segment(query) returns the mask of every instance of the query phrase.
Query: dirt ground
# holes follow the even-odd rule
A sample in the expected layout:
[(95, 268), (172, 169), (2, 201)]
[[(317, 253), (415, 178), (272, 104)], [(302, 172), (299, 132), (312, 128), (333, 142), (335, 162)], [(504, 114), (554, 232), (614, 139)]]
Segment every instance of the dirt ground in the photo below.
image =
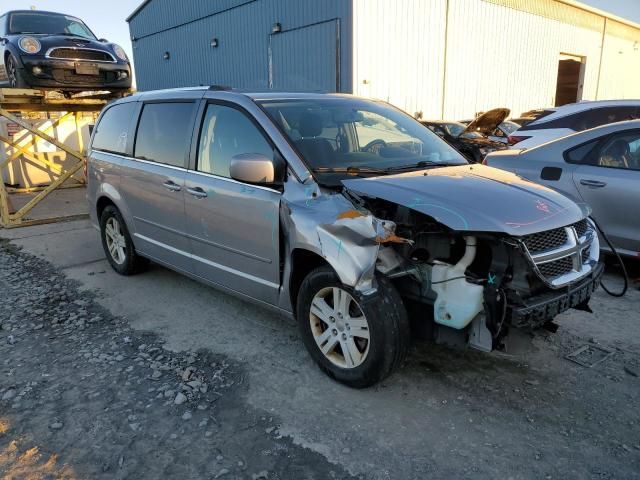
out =
[(242, 367), (220, 355), (205, 351), (172, 353), (165, 350), (157, 336), (151, 333), (133, 332), (126, 322), (113, 316), (92, 301), (89, 294), (79, 295), (76, 287), (43, 261), (19, 253), (3, 244), (0, 250), (0, 473), (1, 479), (178, 478), (280, 479), (293, 478), (351, 478), (341, 467), (331, 464), (323, 457), (280, 436), (273, 416), (250, 407), (243, 398), (246, 388)]
[[(0, 251), (0, 478), (156, 478), (329, 479), (334, 478), (399, 479), (495, 478), (514, 479), (640, 479), (640, 292), (635, 284), (623, 299), (613, 299), (599, 290), (591, 303), (594, 313), (571, 311), (558, 317), (558, 333), (538, 333), (524, 353), (509, 355), (453, 350), (417, 341), (401, 370), (374, 388), (357, 391), (337, 385), (317, 371), (301, 345), (291, 321), (277, 317), (154, 265), (142, 275), (126, 280), (113, 274), (102, 259), (57, 268), (29, 253), (52, 259), (69, 241), (50, 243), (46, 235), (2, 244)], [(76, 226), (68, 233), (81, 244), (91, 244), (96, 233)], [(588, 369), (564, 357), (582, 348), (577, 360), (599, 363)], [(607, 283), (619, 287), (619, 274), (607, 274)]]

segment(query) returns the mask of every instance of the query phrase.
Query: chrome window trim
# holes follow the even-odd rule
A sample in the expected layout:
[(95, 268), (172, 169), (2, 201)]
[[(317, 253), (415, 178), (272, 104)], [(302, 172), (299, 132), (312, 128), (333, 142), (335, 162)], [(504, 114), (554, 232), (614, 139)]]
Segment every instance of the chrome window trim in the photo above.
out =
[[(107, 51), (93, 48), (76, 47), (64, 46), (56, 46), (48, 49), (45, 54), (45, 58), (54, 60), (69, 61), (74, 61), (94, 63), (117, 63), (117, 61), (114, 56), (114, 55)], [(92, 60), (75, 58), (50, 57), (51, 52), (58, 49), (68, 49), (78, 51), (82, 50), (89, 51), (94, 51), (107, 54), (113, 59), (111, 61), (107, 60)]]

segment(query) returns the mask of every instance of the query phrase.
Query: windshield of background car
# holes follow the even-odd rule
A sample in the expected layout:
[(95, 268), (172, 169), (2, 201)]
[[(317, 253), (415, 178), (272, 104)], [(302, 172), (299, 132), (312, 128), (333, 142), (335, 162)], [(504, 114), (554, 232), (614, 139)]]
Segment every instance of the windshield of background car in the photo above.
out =
[(517, 123), (509, 121), (504, 121), (506, 122), (501, 123), (499, 127), (499, 129), (503, 132), (508, 135), (512, 133), (520, 127)]
[(443, 126), (450, 136), (457, 137), (459, 136), (463, 133), (467, 126), (461, 123), (446, 123), (448, 124), (443, 124)]
[(11, 14), (9, 22), (9, 32), (12, 34), (53, 34), (71, 35), (91, 39), (96, 38), (86, 25), (80, 19), (70, 16), (65, 15), (33, 12), (26, 12), (24, 13), (15, 13)]
[(258, 102), (281, 128), (312, 170), (322, 169), (324, 174), (326, 169), (390, 169), (417, 166), (457, 165), (467, 163), (461, 155), (427, 128), (408, 115), (382, 102), (345, 98), (322, 99), (264, 100)]

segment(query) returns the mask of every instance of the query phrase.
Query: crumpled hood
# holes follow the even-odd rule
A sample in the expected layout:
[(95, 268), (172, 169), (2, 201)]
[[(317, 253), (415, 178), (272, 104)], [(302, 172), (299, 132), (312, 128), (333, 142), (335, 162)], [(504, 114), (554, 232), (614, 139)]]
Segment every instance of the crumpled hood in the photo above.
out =
[(547, 187), (530, 182), (510, 172), (475, 164), (439, 168), (394, 175), (343, 180), (343, 185), (354, 192), (406, 206), (432, 217), (453, 230), (479, 232), (500, 232), (515, 236), (520, 236), (565, 226), (577, 222), (589, 214), (587, 205), (579, 205), (563, 195)]
[(464, 132), (478, 132), (486, 136), (491, 135), (496, 129), (507, 117), (510, 113), (510, 110), (506, 108), (497, 108), (484, 113), (471, 122), (470, 122)]

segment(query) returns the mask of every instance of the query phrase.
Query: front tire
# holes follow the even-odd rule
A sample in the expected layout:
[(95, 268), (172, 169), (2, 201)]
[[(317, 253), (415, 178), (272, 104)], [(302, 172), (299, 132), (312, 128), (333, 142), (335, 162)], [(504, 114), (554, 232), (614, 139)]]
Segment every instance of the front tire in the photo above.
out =
[(402, 301), (394, 286), (384, 277), (378, 277), (378, 291), (367, 301), (352, 288), (342, 284), (334, 271), (328, 267), (321, 267), (310, 272), (301, 286), (297, 301), (297, 318), (304, 344), (312, 357), (323, 371), (332, 378), (351, 387), (360, 388), (371, 386), (388, 376), (406, 356), (410, 339), (409, 321)]
[(17, 61), (13, 55), (9, 54), (6, 60), (6, 64), (5, 65), (10, 89), (11, 88), (28, 88), (27, 84), (24, 80), (20, 72)]
[(102, 213), (100, 221), (102, 244), (107, 259), (114, 270), (118, 273), (126, 276), (138, 273), (147, 263), (145, 259), (137, 254), (122, 215), (115, 206), (110, 205), (106, 207)]

